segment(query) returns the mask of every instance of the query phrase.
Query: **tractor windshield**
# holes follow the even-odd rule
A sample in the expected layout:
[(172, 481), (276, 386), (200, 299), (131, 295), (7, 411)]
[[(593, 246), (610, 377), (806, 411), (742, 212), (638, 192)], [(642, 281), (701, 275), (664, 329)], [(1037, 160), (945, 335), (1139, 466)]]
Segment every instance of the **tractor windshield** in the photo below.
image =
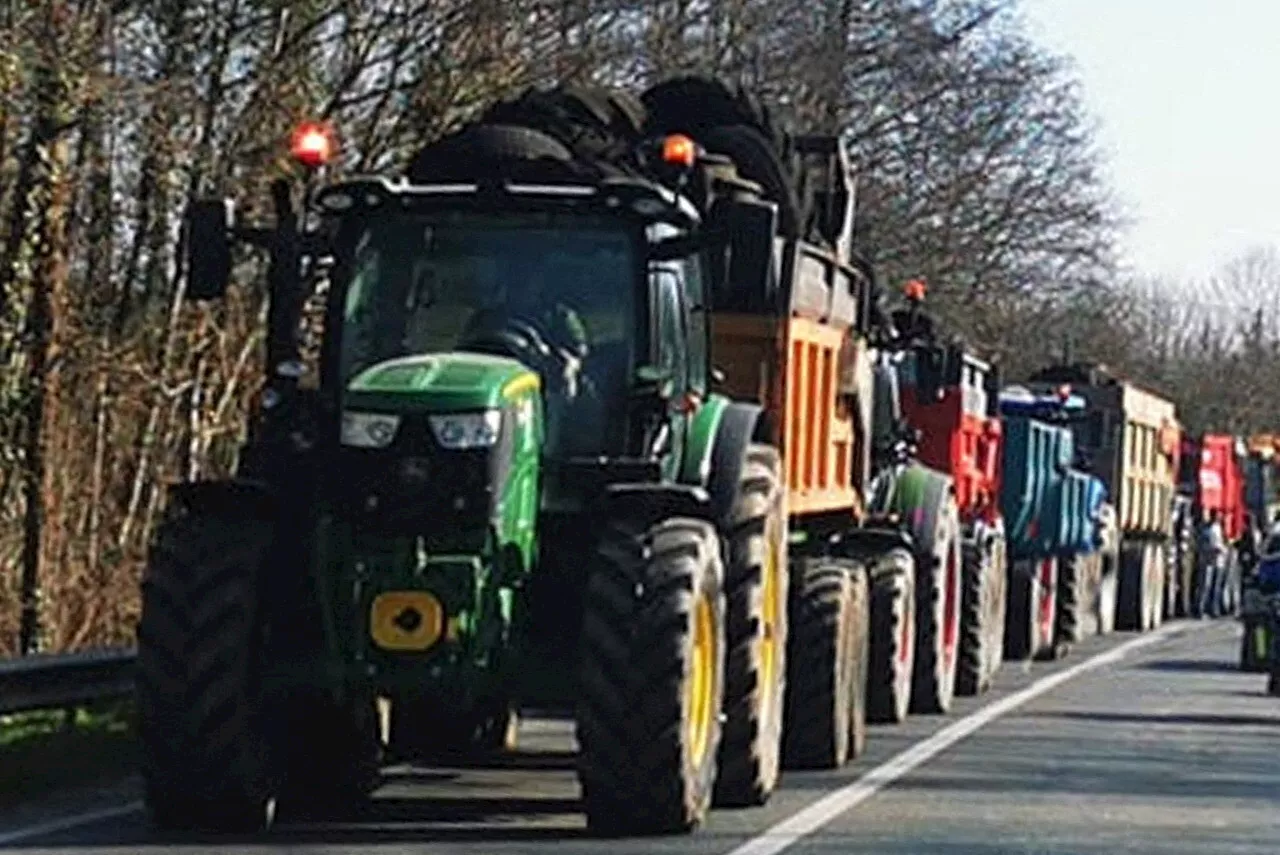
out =
[(402, 356), (494, 347), (494, 342), (534, 344), (509, 353), (543, 375), (548, 410), (548, 452), (554, 455), (598, 454), (608, 432), (607, 415), (622, 411), (628, 375), (634, 363), (638, 272), (636, 245), (641, 235), (615, 220), (570, 213), (489, 214), (451, 213), (424, 215), (396, 215), (369, 222), (357, 238), (344, 311), (341, 361), (344, 384), (373, 364)]

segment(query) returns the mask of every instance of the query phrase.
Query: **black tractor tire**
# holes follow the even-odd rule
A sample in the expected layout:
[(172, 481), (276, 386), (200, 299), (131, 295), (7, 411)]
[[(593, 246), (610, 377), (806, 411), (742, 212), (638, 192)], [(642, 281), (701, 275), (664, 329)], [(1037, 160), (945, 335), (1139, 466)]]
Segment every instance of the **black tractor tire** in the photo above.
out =
[(647, 132), (653, 134), (679, 132), (694, 133), (714, 127), (732, 125), (750, 126), (764, 136), (780, 157), (785, 155), (785, 132), (776, 125), (769, 111), (758, 99), (741, 87), (733, 91), (720, 79), (698, 76), (680, 76), (653, 85), (640, 95), (649, 121)]
[[(1266, 658), (1258, 655), (1256, 636), (1260, 626), (1265, 626), (1264, 622), (1256, 619), (1242, 620), (1242, 629), (1240, 667), (1243, 672), (1250, 673), (1265, 673), (1268, 669)], [(1267, 648), (1270, 648), (1270, 639), (1267, 639)]]
[(1152, 596), (1146, 545), (1141, 543), (1123, 545), (1120, 558), (1115, 625), (1117, 630), (1142, 632), (1149, 628), (1150, 604)]
[(1002, 649), (1004, 600), (1002, 555), (1004, 542), (1002, 538), (997, 538), (987, 545), (965, 545), (961, 602), (961, 624), (955, 693), (962, 696), (972, 696), (986, 691), (997, 668)]
[(789, 143), (785, 131), (776, 124), (768, 109), (755, 97), (740, 87), (734, 91), (714, 77), (684, 76), (663, 81), (646, 90), (641, 97), (648, 114), (648, 132), (654, 134), (678, 132), (689, 134), (710, 151), (726, 155), (733, 159), (740, 175), (761, 185), (765, 195), (779, 205), (779, 232), (786, 236), (798, 236), (806, 220), (807, 203), (796, 195), (802, 179), (792, 167)]
[(1165, 548), (1163, 544), (1153, 544), (1148, 544), (1147, 551), (1148, 571), (1153, 582), (1153, 588), (1147, 608), (1147, 630), (1154, 630), (1163, 625), (1164, 617), (1165, 588), (1168, 575), (1168, 566), (1165, 555)]
[(1003, 663), (1004, 641), (1006, 626), (1007, 592), (1009, 572), (1008, 544), (1002, 534), (997, 540), (994, 553), (997, 563), (996, 572), (992, 575), (996, 583), (991, 592), (993, 615), (989, 628), (989, 637), (988, 642), (991, 656), (988, 662), (987, 685), (991, 684)]
[(785, 237), (798, 237), (802, 226), (801, 204), (778, 156), (766, 136), (756, 129), (746, 125), (731, 125), (709, 128), (698, 133), (698, 140), (708, 151), (729, 156), (733, 160), (738, 172), (742, 177), (760, 184), (766, 196), (778, 204), (778, 233)]
[(916, 655), (912, 692), (911, 712), (931, 714), (948, 712), (952, 706), (960, 647), (962, 556), (961, 532), (958, 509), (954, 495), (947, 492), (933, 514), (933, 527), (926, 530), (918, 545), (916, 593)]
[(351, 818), (359, 815), (368, 804), (368, 798), (381, 782), (382, 746), (377, 707), (373, 697), (344, 707), (327, 697), (300, 697), (296, 694), (289, 699), (290, 716), (283, 754), (284, 771), (277, 812), (277, 822), (293, 819), (328, 820)]
[(623, 90), (568, 85), (549, 90), (530, 89), (513, 99), (497, 103), (484, 114), (482, 122), (488, 124), (502, 124), (529, 127), (556, 139), (580, 158), (591, 161), (618, 164), (630, 159), (646, 122), (646, 112), (638, 98)]
[(592, 834), (635, 835), (689, 832), (702, 822), (711, 804), (721, 732), (726, 640), (725, 598), (719, 538), (711, 523), (691, 518), (672, 518), (650, 525), (620, 519), (606, 524), (585, 591), (577, 729), (580, 781), (588, 828)]
[(910, 707), (916, 649), (916, 631), (915, 560), (906, 549), (894, 549), (876, 559), (871, 568), (871, 622), (870, 653), (867, 684), (867, 718), (873, 723), (900, 723), (906, 719)]
[(1004, 654), (1007, 660), (1020, 662), (1032, 659), (1055, 659), (1065, 655), (1066, 647), (1056, 636), (1058, 562), (1056, 558), (1019, 559), (1009, 576)]
[(271, 823), (279, 780), (273, 755), (271, 711), (260, 682), (263, 630), (258, 601), (258, 575), (272, 547), (273, 525), (253, 518), (196, 512), (177, 505), (159, 528), (151, 550), (142, 589), (142, 610), (137, 636), (136, 704), (144, 801), (154, 827), (173, 831), (250, 832), (262, 830)]
[(1035, 562), (1023, 559), (1014, 562), (1011, 568), (1007, 589), (1006, 626), (1004, 645), (1004, 658), (1009, 661), (1022, 662), (1031, 658), (1036, 651), (1035, 625), (1036, 621)]
[(786, 703), (784, 762), (787, 769), (836, 769), (865, 751), (867, 712), (867, 673), (870, 651), (870, 600), (867, 570), (857, 561), (814, 557), (804, 562), (792, 601), (790, 671)]
[(764, 444), (751, 444), (746, 451), (727, 526), (726, 598), (727, 652), (725, 667), (724, 720), (713, 805), (739, 807), (765, 804), (776, 787), (779, 774), (788, 666), (788, 538), (780, 455), (776, 449)]
[(1098, 558), (1096, 554), (1071, 553), (1060, 556), (1058, 567), (1056, 614), (1056, 638), (1060, 643), (1073, 644), (1081, 642), (1096, 629), (1096, 601), (1098, 584)]
[(1063, 557), (1056, 557), (1040, 561), (1037, 566), (1035, 580), (1035, 649), (1034, 658), (1039, 661), (1056, 661), (1066, 657), (1072, 645), (1059, 633), (1061, 602), (1060, 597)]
[(468, 126), (425, 147), (415, 154), (407, 170), (409, 180), (419, 183), (450, 181), (471, 181), (477, 178), (477, 165), (496, 160), (551, 162), (570, 169), (574, 155), (561, 141), (535, 128), (502, 124), (479, 124)]

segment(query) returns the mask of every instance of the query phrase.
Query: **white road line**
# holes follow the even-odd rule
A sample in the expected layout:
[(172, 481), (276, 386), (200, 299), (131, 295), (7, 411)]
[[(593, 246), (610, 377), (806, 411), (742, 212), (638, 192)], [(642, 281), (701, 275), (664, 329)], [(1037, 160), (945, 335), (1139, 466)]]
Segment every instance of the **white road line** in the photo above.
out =
[(0, 846), (8, 845), (84, 826), (141, 812), (143, 808), (142, 802), (135, 801), (127, 804), (86, 812), (44, 822), (7, 832), (0, 832)]
[(1021, 690), (986, 706), (955, 722), (871, 770), (851, 784), (834, 791), (731, 851), (726, 855), (777, 855), (821, 828), (953, 745), (1000, 717), (1081, 674), (1118, 661), (1132, 652), (1165, 639), (1196, 624), (1179, 623), (1166, 626), (1038, 680)]

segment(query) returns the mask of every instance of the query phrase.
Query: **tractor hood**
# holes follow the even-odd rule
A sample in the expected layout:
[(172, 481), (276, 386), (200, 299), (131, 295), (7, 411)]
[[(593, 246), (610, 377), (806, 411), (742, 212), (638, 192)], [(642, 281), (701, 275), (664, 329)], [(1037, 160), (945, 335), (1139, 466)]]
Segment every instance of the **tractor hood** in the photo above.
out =
[(539, 378), (520, 362), (509, 358), (469, 352), (453, 352), (404, 357), (382, 362), (365, 369), (351, 381), (344, 396), (344, 409), (401, 412), (463, 412), (500, 408), (523, 392), (539, 387)]

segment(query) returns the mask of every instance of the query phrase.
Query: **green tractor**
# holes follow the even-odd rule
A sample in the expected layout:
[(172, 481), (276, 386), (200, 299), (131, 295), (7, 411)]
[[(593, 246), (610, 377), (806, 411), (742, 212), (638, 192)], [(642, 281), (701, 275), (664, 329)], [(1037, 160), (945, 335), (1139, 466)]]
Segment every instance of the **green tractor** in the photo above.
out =
[[(211, 301), (226, 293), (236, 244), (267, 253), (269, 298), (265, 385), (233, 478), (173, 486), (144, 577), (137, 692), (146, 806), (155, 825), (168, 829), (253, 830), (268, 826), (276, 810), (325, 817), (365, 802), (388, 755), (428, 761), (513, 748), (520, 706), (560, 704), (575, 708), (583, 804), (590, 829), (606, 833), (683, 833), (700, 823), (711, 804), (759, 804), (778, 779), (787, 643), (786, 529), (777, 450), (762, 442), (762, 407), (715, 394), (707, 333), (710, 293), (729, 284), (761, 291), (776, 212), (723, 160), (704, 156), (686, 136), (649, 137), (623, 94), (558, 90), (500, 106), (479, 122), (423, 150), (405, 177), (362, 179), (312, 187), (326, 142), (313, 128), (295, 153), (310, 171), (302, 193), (285, 180), (273, 184), (274, 225), (239, 225), (225, 200), (196, 202), (185, 219), (186, 296)], [(521, 102), (526, 115), (576, 116), (597, 142), (593, 150), (512, 119)], [(303, 309), (308, 300), (323, 305), (308, 327), (318, 336), (314, 383), (304, 383)]]

